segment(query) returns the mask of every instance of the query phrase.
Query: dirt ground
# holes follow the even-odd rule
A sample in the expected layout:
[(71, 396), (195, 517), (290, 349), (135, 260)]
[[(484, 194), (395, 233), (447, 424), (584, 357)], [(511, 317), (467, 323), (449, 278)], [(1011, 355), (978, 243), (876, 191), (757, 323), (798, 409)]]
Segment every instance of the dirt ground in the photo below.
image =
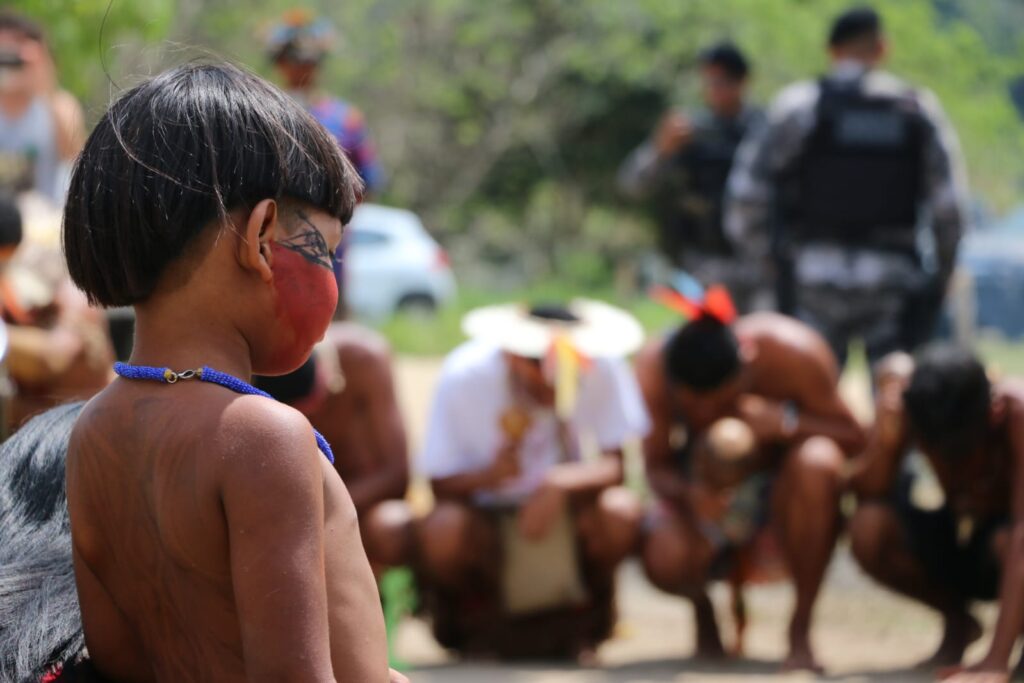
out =
[[(647, 583), (635, 562), (627, 563), (621, 570), (619, 585), (620, 620), (614, 638), (599, 649), (600, 667), (585, 670), (570, 666), (456, 662), (435, 643), (425, 623), (411, 618), (400, 626), (396, 643), (397, 652), (410, 666), (409, 675), (415, 683), (468, 682), (526, 683), (581, 682), (650, 683), (656, 681), (685, 681), (697, 683), (753, 683), (759, 681), (809, 681), (914, 683), (934, 680), (930, 673), (914, 671), (913, 665), (930, 654), (939, 641), (941, 625), (936, 615), (874, 586), (855, 565), (845, 548), (841, 548), (832, 564), (817, 608), (814, 644), (827, 673), (819, 678), (808, 674), (778, 675), (778, 662), (784, 654), (786, 623), (792, 602), (792, 591), (783, 583), (748, 589), (749, 622), (745, 658), (723, 663), (698, 661), (691, 658), (694, 631), (690, 607), (684, 600), (659, 592)], [(398, 363), (398, 378), (403, 406), (413, 445), (420, 442), (440, 361), (405, 357)], [(868, 389), (863, 377), (846, 377), (843, 391), (860, 414), (869, 412)], [(991, 606), (982, 606), (976, 611), (987, 627), (986, 637), (972, 647), (968, 659), (982, 656), (995, 615)], [(721, 616), (725, 616), (728, 597), (723, 587), (717, 585), (712, 594)], [(422, 487), (413, 496), (420, 505), (426, 504)], [(728, 622), (722, 633), (729, 637)]]

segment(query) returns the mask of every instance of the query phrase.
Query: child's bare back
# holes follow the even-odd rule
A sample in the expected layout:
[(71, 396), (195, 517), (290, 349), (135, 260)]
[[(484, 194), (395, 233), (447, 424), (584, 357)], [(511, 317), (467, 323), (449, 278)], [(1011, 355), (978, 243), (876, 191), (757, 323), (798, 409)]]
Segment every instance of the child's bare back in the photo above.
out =
[[(360, 544), (354, 509), (337, 475), (317, 450), (309, 426), (298, 412), (260, 397), (239, 397), (220, 387), (195, 384), (139, 386), (120, 381), (90, 404), (76, 425), (68, 455), (69, 505), (76, 529), (74, 548), (78, 572), (95, 580), (79, 583), (83, 615), (101, 617), (93, 632), (110, 638), (89, 644), (92, 657), (126, 679), (246, 681), (240, 618), (250, 612), (280, 623), (302, 623), (322, 605), (294, 603), (294, 586), (305, 566), (326, 566), (318, 578), (328, 590), (329, 632), (341, 636), (332, 651), (335, 678), (351, 671), (351, 680), (372, 680), (368, 673), (387, 658), (379, 646), (384, 636), (370, 567), (351, 562)], [(310, 523), (322, 526), (324, 558), (293, 529)], [(301, 651), (304, 644), (274, 639), (280, 653), (252, 653), (269, 657)], [(236, 604), (237, 584), (244, 582), (257, 599), (254, 604)], [(304, 640), (311, 634), (281, 629), (281, 634)], [(342, 576), (347, 580), (326, 585), (325, 576)], [(235, 515), (236, 527), (229, 533), (226, 514)], [(360, 648), (346, 642), (358, 638)]]

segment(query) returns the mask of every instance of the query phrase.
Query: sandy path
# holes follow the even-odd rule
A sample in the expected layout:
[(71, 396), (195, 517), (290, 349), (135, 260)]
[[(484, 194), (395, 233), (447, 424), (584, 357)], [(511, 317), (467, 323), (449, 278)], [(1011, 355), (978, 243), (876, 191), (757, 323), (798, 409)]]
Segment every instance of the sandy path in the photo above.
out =
[[(756, 681), (925, 682), (933, 678), (908, 668), (932, 652), (940, 636), (940, 622), (932, 613), (876, 587), (856, 568), (845, 549), (840, 551), (832, 564), (816, 615), (815, 646), (829, 674), (818, 678), (807, 674), (777, 675), (777, 663), (785, 651), (785, 628), (793, 592), (783, 584), (759, 587), (748, 590), (750, 621), (747, 636), (747, 659), (723, 664), (692, 661), (693, 625), (689, 607), (683, 600), (658, 592), (645, 581), (634, 562), (623, 567), (620, 577), (620, 622), (614, 639), (602, 646), (599, 655), (602, 667), (590, 670), (540, 665), (528, 666), (454, 662), (433, 640), (425, 623), (411, 619), (402, 625), (397, 636), (398, 653), (413, 667), (411, 674), (415, 683), (470, 682), (541, 683), (691, 681), (698, 683), (752, 683)], [(439, 362), (432, 359), (402, 358), (397, 365), (401, 399), (413, 444), (421, 442)], [(861, 414), (868, 412), (867, 388), (861, 377), (844, 379), (843, 391)], [(717, 586), (713, 595), (720, 613), (724, 615), (727, 595)], [(990, 627), (995, 613), (987, 606), (978, 612)], [(421, 487), (413, 496), (420, 506), (429, 502)], [(971, 655), (980, 656), (987, 641), (986, 637), (972, 648)]]

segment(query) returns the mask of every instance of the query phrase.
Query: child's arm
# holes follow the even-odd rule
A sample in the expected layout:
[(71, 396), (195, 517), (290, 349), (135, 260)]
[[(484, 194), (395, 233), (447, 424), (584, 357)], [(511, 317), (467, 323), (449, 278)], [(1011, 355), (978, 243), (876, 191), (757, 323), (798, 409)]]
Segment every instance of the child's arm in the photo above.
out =
[(255, 396), (236, 400), (224, 416), (229, 428), (223, 432), (234, 442), (224, 455), (220, 491), (227, 522), (232, 579), (247, 680), (333, 682), (329, 633), (324, 548), (324, 485), (319, 454), (308, 422), (297, 411)]

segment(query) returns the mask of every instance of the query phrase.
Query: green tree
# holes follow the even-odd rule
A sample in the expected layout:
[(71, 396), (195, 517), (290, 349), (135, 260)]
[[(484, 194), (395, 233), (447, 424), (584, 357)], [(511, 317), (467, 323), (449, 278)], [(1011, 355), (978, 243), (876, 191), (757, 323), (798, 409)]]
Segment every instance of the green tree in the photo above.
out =
[(93, 119), (119, 87), (148, 69), (156, 55), (146, 53), (146, 46), (163, 39), (170, 28), (176, 5), (174, 0), (26, 0), (12, 0), (9, 4), (11, 8), (37, 20), (45, 27), (58, 69), (61, 84), (84, 102), (88, 112)]
[[(754, 95), (762, 103), (792, 80), (817, 76), (828, 67), (823, 42), (830, 21), (849, 0), (574, 0), (345, 0), (298, 0), (332, 19), (339, 31), (338, 49), (324, 70), (323, 88), (356, 103), (366, 114), (391, 181), (384, 200), (416, 209), (468, 261), (516, 265), (522, 278), (558, 272), (588, 281), (632, 260), (647, 238), (650, 222), (643, 206), (630, 205), (617, 196), (612, 180), (618, 163), (646, 134), (666, 106), (700, 106), (692, 67), (697, 50), (717, 38), (730, 37), (747, 50), (755, 63)], [(1021, 71), (1023, 15), (1017, 0), (879, 0), (892, 43), (891, 71), (937, 93), (960, 134), (974, 192), (1000, 211), (1018, 202), (1024, 176), (1024, 129), (1007, 96), (1007, 82)], [(102, 54), (117, 85), (129, 84), (138, 75), (206, 51), (226, 56), (272, 77), (260, 37), (264, 28), (295, 2), (283, 0), (113, 0), (101, 41), (99, 31), (109, 0), (16, 0), (14, 5), (49, 25), (65, 84), (98, 111), (112, 92), (101, 65)]]

